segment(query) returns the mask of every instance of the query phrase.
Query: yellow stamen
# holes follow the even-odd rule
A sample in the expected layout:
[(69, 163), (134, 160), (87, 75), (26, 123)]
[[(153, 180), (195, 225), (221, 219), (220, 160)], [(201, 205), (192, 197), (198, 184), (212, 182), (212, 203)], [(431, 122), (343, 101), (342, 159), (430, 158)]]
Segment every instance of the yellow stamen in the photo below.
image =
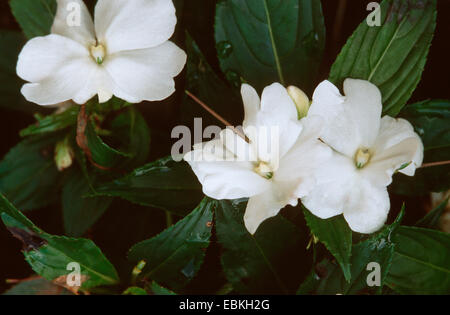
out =
[(95, 45), (97, 46), (91, 46), (90, 51), (91, 55), (93, 58), (99, 65), (102, 64), (106, 55), (106, 50), (104, 46), (100, 44)]
[(362, 168), (370, 161), (371, 155), (369, 150), (365, 148), (360, 148), (355, 155), (355, 163), (357, 168)]

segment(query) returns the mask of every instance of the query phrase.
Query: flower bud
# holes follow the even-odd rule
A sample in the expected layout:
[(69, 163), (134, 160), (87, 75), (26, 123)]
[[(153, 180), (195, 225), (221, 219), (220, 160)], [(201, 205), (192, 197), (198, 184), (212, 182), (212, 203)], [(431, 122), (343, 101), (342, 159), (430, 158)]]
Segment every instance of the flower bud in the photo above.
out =
[(64, 140), (57, 143), (55, 149), (55, 157), (54, 157), (57, 168), (59, 171), (63, 171), (71, 166), (73, 162), (73, 158), (74, 154), (72, 149), (70, 145), (69, 144), (68, 138), (64, 139)]
[(307, 114), (310, 106), (310, 102), (308, 97), (302, 90), (297, 87), (293, 86), (289, 86), (287, 89), (287, 92), (294, 102), (296, 106), (298, 114), (298, 119), (304, 118)]

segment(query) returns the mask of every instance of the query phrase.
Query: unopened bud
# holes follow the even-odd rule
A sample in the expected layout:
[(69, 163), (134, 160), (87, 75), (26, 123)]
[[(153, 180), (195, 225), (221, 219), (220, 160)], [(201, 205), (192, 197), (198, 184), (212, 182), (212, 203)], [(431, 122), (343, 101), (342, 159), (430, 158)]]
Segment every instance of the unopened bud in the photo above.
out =
[(62, 171), (68, 168), (72, 165), (74, 153), (70, 145), (69, 144), (68, 138), (66, 138), (66, 139), (57, 143), (55, 149), (55, 161), (58, 171)]
[(294, 102), (296, 106), (298, 114), (298, 118), (300, 119), (307, 116), (308, 111), (310, 106), (310, 102), (308, 97), (302, 90), (297, 87), (293, 86), (290, 86), (287, 88), (287, 92)]

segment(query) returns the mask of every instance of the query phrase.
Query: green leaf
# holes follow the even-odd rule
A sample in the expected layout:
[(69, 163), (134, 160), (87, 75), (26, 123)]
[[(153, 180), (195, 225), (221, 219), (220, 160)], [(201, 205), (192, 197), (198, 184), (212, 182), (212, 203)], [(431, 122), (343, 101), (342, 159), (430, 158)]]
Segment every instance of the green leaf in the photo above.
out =
[(260, 91), (266, 86), (275, 82), (280, 82), (284, 85), (296, 85), (305, 90), (310, 89), (319, 68), (325, 43), (325, 29), (320, 0), (226, 0), (218, 3), (216, 12), (215, 37), (221, 67), (228, 79), (238, 87), (243, 79)]
[(73, 237), (78, 237), (84, 234), (103, 214), (109, 207), (113, 199), (108, 197), (88, 197), (87, 195), (92, 192), (91, 187), (89, 182), (81, 171), (77, 169), (73, 169), (67, 175), (68, 178), (64, 184), (62, 194), (62, 201), (64, 225), (66, 234)]
[(73, 270), (67, 270), (68, 263), (77, 262), (81, 266), (82, 284), (84, 290), (95, 286), (117, 284), (118, 280), (117, 273), (114, 268), (92, 241), (87, 239), (77, 239), (51, 235), (44, 232), (37, 227), (13, 206), (7, 199), (0, 195), (0, 212), (2, 220), (10, 232), (17, 238), (21, 240), (24, 246), (23, 252), (26, 260), (36, 273), (48, 280), (52, 281), (60, 277), (70, 274)]
[[(228, 121), (233, 124), (239, 125), (243, 119), (243, 108), (241, 99), (234, 89), (232, 89), (222, 80), (218, 77), (208, 63), (197, 45), (188, 34), (186, 40), (186, 44), (188, 56), (187, 65), (187, 85), (186, 89), (195, 95)], [(204, 126), (217, 125), (217, 120), (208, 113), (198, 104), (194, 102), (191, 98), (186, 95), (184, 99), (182, 110), (183, 121), (189, 126), (192, 122), (193, 117), (202, 117), (202, 123)], [(227, 97), (222, 96), (227, 95)]]
[(226, 277), (236, 291), (243, 294), (285, 294), (290, 293), (297, 276), (296, 271), (303, 262), (296, 258), (299, 250), (305, 247), (306, 242), (301, 236), (301, 231), (293, 224), (279, 215), (263, 222), (259, 227), (255, 235), (251, 235), (244, 226), (243, 216), (247, 203), (242, 200), (220, 201), (216, 210), (216, 228), (218, 241), (223, 247), (223, 252), (221, 260)]
[(402, 294), (448, 294), (450, 291), (450, 235), (439, 231), (413, 227), (401, 226), (393, 238), (396, 248), (392, 264), (387, 279), (387, 285), (392, 289)]
[[(424, 163), (429, 163), (450, 160), (450, 100), (426, 100), (405, 107), (401, 114), (403, 118), (407, 119), (413, 125), (416, 132), (421, 136), (424, 146)], [(414, 177), (409, 177), (402, 174), (395, 175), (391, 191), (403, 195), (411, 195), (426, 194), (433, 191), (444, 191), (450, 189), (450, 165), (443, 165), (418, 169)]]
[(23, 83), (17, 75), (16, 72), (16, 67), (18, 56), (22, 48), (25, 43), (25, 39), (22, 33), (14, 31), (0, 30), (0, 95), (3, 95), (0, 99), (0, 106), (12, 110), (18, 110), (26, 112), (37, 111), (43, 110), (42, 108), (34, 104), (27, 102), (20, 92)]
[(0, 163), (0, 192), (13, 202), (18, 207), (22, 210), (29, 210), (43, 207), (55, 201), (57, 197), (60, 176), (53, 158), (54, 154), (54, 147), (56, 142), (62, 139), (61, 135), (56, 134), (49, 137), (32, 137), (22, 141), (9, 152)]
[(351, 281), (347, 282), (340, 267), (326, 260), (319, 263), (298, 290), (296, 294), (307, 294), (311, 293), (320, 294), (355, 294), (380, 290), (380, 287), (369, 287), (367, 283), (367, 279), (372, 270), (367, 270), (369, 263), (374, 262), (380, 264), (381, 288), (386, 278), (391, 262), (394, 251), (394, 245), (388, 238), (380, 237), (374, 237), (353, 246), (352, 250), (351, 265)]
[(105, 168), (111, 168), (124, 158), (129, 157), (129, 155), (123, 152), (117, 150), (111, 147), (102, 140), (98, 134), (97, 134), (91, 121), (88, 121), (87, 127), (85, 133), (86, 138), (88, 147), (92, 156), (92, 160), (97, 164)]
[(416, 223), (416, 226), (427, 228), (436, 228), (438, 224), (442, 214), (443, 214), (446, 208), (449, 201), (448, 197), (447, 200), (446, 200), (439, 205)]
[(156, 295), (176, 295), (176, 293), (161, 286), (157, 283), (154, 281), (153, 281), (150, 286), (151, 291)]
[(131, 248), (129, 254), (129, 259), (133, 261), (145, 260), (146, 264), (140, 276), (146, 279), (151, 279), (156, 281), (173, 289), (178, 289), (186, 285), (195, 276), (204, 260), (205, 251), (208, 246), (211, 235), (213, 212), (217, 202), (206, 197), (193, 212), (181, 220), (158, 235), (148, 240), (138, 243)]
[(30, 39), (34, 37), (48, 35), (52, 26), (56, 10), (56, 0), (11, 0), (10, 4), (12, 12), (16, 20), (20, 25), (26, 36)]
[(78, 113), (79, 113), (79, 106), (74, 106), (61, 113), (57, 113), (42, 117), (40, 114), (35, 115), (37, 122), (22, 130), (19, 134), (23, 137), (33, 135), (53, 132), (62, 130), (68, 127), (76, 125)]
[(381, 26), (371, 26), (364, 20), (349, 39), (336, 60), (332, 67), (329, 78), (334, 84), (341, 85), (344, 79), (349, 78), (369, 80), (380, 88), (383, 98), (383, 112), (391, 116), (396, 116), (407, 102), (420, 80), (426, 61), (429, 49), (436, 25), (436, 0), (413, 0), (409, 1), (397, 0), (384, 0), (381, 4)]
[(343, 216), (337, 216), (324, 220), (313, 215), (310, 211), (305, 208), (304, 213), (307, 224), (311, 231), (326, 247), (333, 255), (339, 263), (343, 271), (346, 280), (350, 282), (351, 276), (350, 265), (350, 261), (352, 246), (352, 232), (350, 229)]
[(54, 284), (45, 279), (41, 278), (32, 278), (28, 280), (22, 281), (5, 292), (3, 295), (72, 295), (72, 293), (60, 286)]
[(123, 295), (148, 295), (147, 291), (145, 289), (138, 287), (128, 287), (123, 293)]
[[(297, 294), (308, 294), (312, 293), (319, 294), (347, 294), (370, 293), (380, 293), (385, 283), (386, 278), (390, 268), (394, 252), (395, 244), (391, 239), (391, 237), (399, 227), (404, 215), (404, 205), (395, 221), (390, 225), (386, 226), (377, 233), (372, 235), (367, 239), (352, 246), (352, 254), (350, 262), (351, 281), (347, 281), (341, 268), (327, 259), (323, 260), (316, 265), (297, 291)], [(367, 280), (373, 270), (369, 268), (369, 263), (378, 263), (380, 267), (380, 286), (369, 287)]]
[(113, 131), (115, 137), (119, 138), (120, 145), (125, 148), (129, 158), (117, 167), (123, 169), (130, 169), (140, 166), (146, 162), (149, 155), (150, 147), (150, 130), (143, 116), (132, 106), (130, 109), (119, 115), (111, 122), (111, 128)]
[(187, 209), (191, 209), (201, 200), (202, 196), (201, 187), (188, 164), (184, 162), (174, 162), (171, 157), (167, 157), (140, 167), (124, 177), (107, 183), (99, 184), (95, 188), (97, 194), (102, 195), (122, 198), (141, 205), (165, 209), (179, 215), (183, 216), (187, 214)]

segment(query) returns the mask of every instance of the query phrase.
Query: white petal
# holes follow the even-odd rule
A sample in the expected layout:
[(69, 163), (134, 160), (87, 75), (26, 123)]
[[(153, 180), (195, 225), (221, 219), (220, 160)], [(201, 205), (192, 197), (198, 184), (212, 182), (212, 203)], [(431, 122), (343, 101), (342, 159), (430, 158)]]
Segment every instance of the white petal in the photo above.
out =
[(83, 59), (87, 60), (90, 56), (88, 49), (77, 42), (62, 36), (53, 34), (43, 37), (37, 37), (28, 41), (19, 55), (17, 67), (17, 72), (18, 76), (27, 81), (34, 82), (46, 79), (52, 76), (56, 72), (69, 63)]
[(95, 10), (95, 27), (98, 40), (106, 45), (109, 54), (121, 51), (155, 47), (167, 41), (173, 34), (177, 20), (175, 13), (175, 8), (171, 0), (98, 0)]
[[(227, 161), (223, 161), (224, 152), (223, 143), (219, 140), (212, 140), (205, 146), (196, 149), (185, 156), (185, 160), (189, 163), (202, 185), (205, 195), (217, 199), (234, 199), (254, 196), (267, 190), (270, 188), (270, 182), (253, 171), (253, 164), (249, 162)], [(229, 151), (226, 156), (233, 155)], [(215, 150), (211, 149), (216, 146)]]
[(420, 140), (414, 137), (407, 138), (399, 143), (380, 152), (376, 152), (367, 165), (361, 171), (362, 176), (369, 178), (373, 184), (382, 187), (388, 186), (392, 181), (392, 176), (396, 170), (405, 164), (409, 163), (413, 163), (415, 157), (418, 151), (423, 152), (423, 146)]
[(345, 207), (353, 190), (353, 183), (357, 175), (355, 167), (352, 160), (338, 153), (334, 153), (330, 159), (315, 173), (316, 180), (316, 184), (310, 192), (306, 196), (301, 199), (303, 203), (312, 213), (320, 218), (325, 219), (341, 214)]
[(23, 86), (22, 93), (27, 100), (42, 105), (52, 105), (73, 99), (77, 103), (84, 103), (91, 98), (97, 93), (97, 89), (99, 72), (99, 67), (92, 61), (86, 48), (77, 42), (68, 38), (53, 34), (43, 37), (37, 37), (29, 41), (25, 46), (19, 56), (17, 67), (17, 73), (22, 79), (32, 82)]
[(239, 161), (256, 162), (258, 161), (256, 155), (254, 147), (248, 143), (240, 136), (234, 131), (229, 128), (225, 128), (227, 129), (222, 130), (220, 134), (220, 138), (222, 142), (226, 149), (234, 154)]
[(244, 222), (247, 229), (249, 233), (254, 234), (257, 230), (260, 224), (267, 219), (274, 216), (278, 214), (281, 209), (284, 205), (277, 200), (271, 192), (267, 192), (250, 198), (248, 202), (244, 217)]
[[(98, 93), (100, 97), (100, 102), (105, 102), (111, 98), (112, 94), (109, 87), (111, 83), (106, 79), (101, 79), (102, 75), (102, 71), (94, 64), (89, 60), (74, 60), (55, 72), (52, 77), (35, 83), (30, 83), (23, 86), (21, 91), (27, 100), (42, 105), (52, 105), (69, 100), (73, 100), (76, 104), (84, 104)], [(102, 84), (106, 84), (106, 89), (98, 89)]]
[(112, 56), (108, 56), (102, 66), (104, 66), (120, 90), (113, 92), (116, 96), (131, 103), (138, 103), (145, 100), (150, 101), (157, 101), (162, 100), (170, 96), (175, 90), (175, 83), (173, 78), (181, 72), (186, 62), (186, 53), (171, 42), (167, 42), (157, 47), (139, 50), (126, 51), (118, 53)]
[(297, 197), (303, 197), (313, 189), (316, 182), (316, 175), (320, 169), (327, 165), (328, 161), (332, 158), (333, 153), (330, 147), (318, 140), (323, 126), (323, 120), (318, 116), (310, 116), (301, 120), (303, 129), (295, 144), (281, 160), (279, 169), (275, 172), (274, 179), (281, 181), (297, 181)]
[(87, 47), (96, 43), (94, 24), (88, 9), (82, 0), (57, 0), (57, 10), (54, 21), (52, 26), (51, 33), (67, 37), (74, 40)]
[(365, 180), (361, 180), (355, 185), (351, 195), (351, 197), (344, 210), (344, 217), (352, 230), (356, 232), (368, 234), (375, 232), (381, 228), (382, 228), (387, 218), (390, 207), (390, 202), (388, 193), (386, 188), (379, 188), (372, 185)]
[[(406, 139), (411, 138), (415, 139), (418, 144), (413, 146), (417, 148), (412, 159), (412, 163), (407, 167), (399, 171), (400, 172), (413, 177), (416, 168), (421, 166), (423, 161), (423, 150), (424, 152), (423, 144), (420, 138), (414, 130), (411, 124), (406, 120), (401, 118), (397, 119), (388, 116), (384, 116), (381, 121), (380, 132), (374, 145), (375, 152), (382, 152), (401, 142)], [(403, 163), (407, 163), (411, 161), (406, 161)]]
[(281, 84), (277, 83), (273, 83), (272, 85), (268, 86), (263, 90), (261, 98), (261, 111), (267, 114), (268, 118), (272, 118), (274, 122), (282, 122), (288, 120), (297, 120), (298, 118), (297, 110), (294, 102), (289, 95), (286, 90)]
[(382, 107), (381, 100), (381, 94), (376, 86), (367, 81), (348, 79), (344, 83), (344, 87), (345, 97), (341, 96), (335, 86), (327, 81), (322, 82), (316, 89), (313, 96), (313, 101), (308, 115), (319, 115), (325, 119), (326, 125), (322, 133), (322, 139), (337, 151), (351, 158), (360, 147), (371, 147), (379, 131), (380, 120)]
[(274, 83), (264, 89), (261, 99), (261, 104), (258, 112), (256, 109), (257, 96), (255, 91), (251, 91), (248, 87), (246, 94), (246, 118), (244, 122), (244, 130), (253, 145), (255, 145), (260, 159), (277, 165), (280, 158), (290, 149), (297, 139), (302, 129), (300, 122), (298, 120), (296, 107), (294, 103), (283, 86), (278, 83)]
[(381, 93), (378, 87), (368, 81), (351, 79), (346, 79), (344, 82), (344, 92), (346, 96), (346, 102), (353, 119), (361, 136), (362, 145), (368, 148), (372, 146), (376, 139), (379, 133), (382, 109), (382, 98)]
[(261, 102), (258, 94), (254, 88), (247, 84), (242, 84), (241, 89), (241, 93), (243, 101), (245, 118), (244, 119), (243, 126), (244, 128), (249, 125), (256, 125), (256, 121), (257, 115), (260, 109), (260, 104)]

